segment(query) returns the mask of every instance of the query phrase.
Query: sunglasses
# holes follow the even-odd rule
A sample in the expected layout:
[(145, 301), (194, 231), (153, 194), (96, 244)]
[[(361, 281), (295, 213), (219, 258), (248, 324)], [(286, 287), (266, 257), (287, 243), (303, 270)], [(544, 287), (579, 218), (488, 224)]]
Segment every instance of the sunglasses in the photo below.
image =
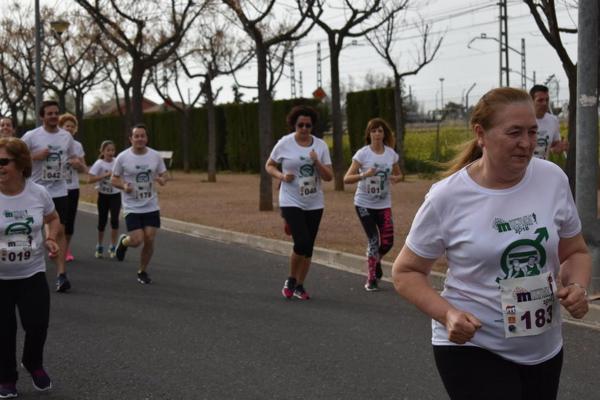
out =
[(298, 123), (297, 126), (299, 128), (305, 128), (310, 129), (312, 128), (312, 124), (310, 124)]
[(7, 166), (10, 162), (16, 160), (12, 158), (0, 158), (0, 166)]

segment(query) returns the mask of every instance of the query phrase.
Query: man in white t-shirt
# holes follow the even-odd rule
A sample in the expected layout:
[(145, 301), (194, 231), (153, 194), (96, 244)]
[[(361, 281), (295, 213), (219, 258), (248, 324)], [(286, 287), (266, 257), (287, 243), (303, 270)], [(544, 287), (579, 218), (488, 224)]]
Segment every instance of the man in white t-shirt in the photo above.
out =
[(564, 151), (568, 148), (568, 142), (561, 139), (559, 121), (557, 117), (549, 113), (549, 88), (543, 85), (534, 85), (529, 92), (534, 102), (538, 131), (537, 144), (534, 152), (534, 156), (541, 159), (547, 159), (551, 151), (554, 153), (560, 153)]
[(81, 168), (81, 160), (77, 155), (73, 138), (70, 133), (63, 129), (58, 127), (59, 115), (59, 104), (55, 101), (43, 101), (38, 113), (42, 119), (42, 125), (25, 133), (22, 139), (27, 145), (31, 152), (33, 163), (31, 179), (36, 183), (41, 185), (49, 192), (60, 218), (61, 228), (57, 240), (59, 247), (59, 254), (50, 254), (57, 266), (56, 292), (64, 292), (70, 289), (71, 285), (66, 275), (65, 258), (66, 246), (65, 227), (68, 209), (66, 174), (66, 165), (68, 161), (74, 168)]
[(137, 278), (141, 284), (148, 284), (152, 282), (146, 271), (154, 250), (154, 241), (157, 230), (160, 226), (160, 217), (157, 192), (154, 183), (155, 182), (162, 186), (166, 183), (166, 167), (160, 154), (147, 146), (148, 140), (147, 128), (142, 124), (138, 124), (131, 131), (129, 137), (131, 147), (120, 153), (115, 160), (111, 182), (114, 187), (122, 190), (122, 202), (128, 234), (122, 234), (119, 239), (116, 250), (116, 256), (119, 261), (123, 261), (127, 247), (136, 247), (143, 244)]

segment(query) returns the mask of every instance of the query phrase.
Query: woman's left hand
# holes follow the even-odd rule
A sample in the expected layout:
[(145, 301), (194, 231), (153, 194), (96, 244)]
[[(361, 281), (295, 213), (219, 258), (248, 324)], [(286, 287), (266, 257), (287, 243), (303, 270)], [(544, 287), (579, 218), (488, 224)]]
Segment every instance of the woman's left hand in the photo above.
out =
[(318, 155), (314, 149), (312, 149), (309, 154), (309, 157), (312, 159), (310, 160), (317, 161), (318, 159)]
[(562, 288), (557, 292), (557, 296), (560, 300), (560, 304), (570, 313), (573, 318), (579, 319), (583, 318), (588, 311), (589, 310), (588, 301), (585, 290), (579, 286), (575, 285), (569, 285)]
[(398, 183), (404, 181), (404, 175), (402, 174), (398, 175), (390, 175), (390, 181), (395, 184), (396, 183)]
[(50, 252), (48, 253), (58, 253), (59, 249), (59, 247), (56, 241), (50, 239), (46, 239), (45, 242), (46, 249)]

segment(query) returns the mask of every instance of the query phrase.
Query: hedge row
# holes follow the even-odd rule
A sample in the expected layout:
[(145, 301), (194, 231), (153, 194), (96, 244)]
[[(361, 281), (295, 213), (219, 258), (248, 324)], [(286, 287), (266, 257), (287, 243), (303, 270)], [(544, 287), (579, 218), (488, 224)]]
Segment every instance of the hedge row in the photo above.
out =
[[(258, 103), (243, 103), (216, 106), (217, 155), (218, 169), (224, 170), (257, 172), (260, 168), (258, 122)], [(150, 134), (149, 146), (157, 150), (173, 150), (173, 168), (183, 168), (182, 139), (182, 114), (176, 111), (145, 114), (143, 122), (147, 125)], [(86, 118), (81, 125), (81, 133), (78, 138), (84, 146), (87, 162), (91, 163), (96, 159), (102, 140), (113, 140), (119, 152), (129, 146), (126, 138), (124, 118), (117, 116)], [(202, 108), (192, 110), (192, 130), (190, 140), (190, 168), (205, 170), (207, 166), (207, 143), (208, 123), (206, 110)], [(290, 109), (297, 104), (304, 104), (317, 107), (322, 121), (318, 124), (316, 134), (324, 130), (329, 119), (326, 108), (322, 107), (317, 101), (308, 99), (279, 100), (273, 103), (272, 123), (274, 142), (289, 131), (285, 118)]]

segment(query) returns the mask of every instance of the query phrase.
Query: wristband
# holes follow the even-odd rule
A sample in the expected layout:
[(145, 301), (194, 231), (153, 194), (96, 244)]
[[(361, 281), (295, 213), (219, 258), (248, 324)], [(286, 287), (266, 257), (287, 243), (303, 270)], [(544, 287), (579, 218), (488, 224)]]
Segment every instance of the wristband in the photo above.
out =
[(575, 282), (567, 284), (567, 287), (571, 286), (575, 286), (580, 288), (583, 289), (584, 293), (584, 296), (587, 297), (588, 295), (587, 289), (583, 286), (580, 284), (576, 282)]
[(57, 243), (55, 239), (51, 238), (46, 238), (45, 241), (52, 241), (56, 243)]

